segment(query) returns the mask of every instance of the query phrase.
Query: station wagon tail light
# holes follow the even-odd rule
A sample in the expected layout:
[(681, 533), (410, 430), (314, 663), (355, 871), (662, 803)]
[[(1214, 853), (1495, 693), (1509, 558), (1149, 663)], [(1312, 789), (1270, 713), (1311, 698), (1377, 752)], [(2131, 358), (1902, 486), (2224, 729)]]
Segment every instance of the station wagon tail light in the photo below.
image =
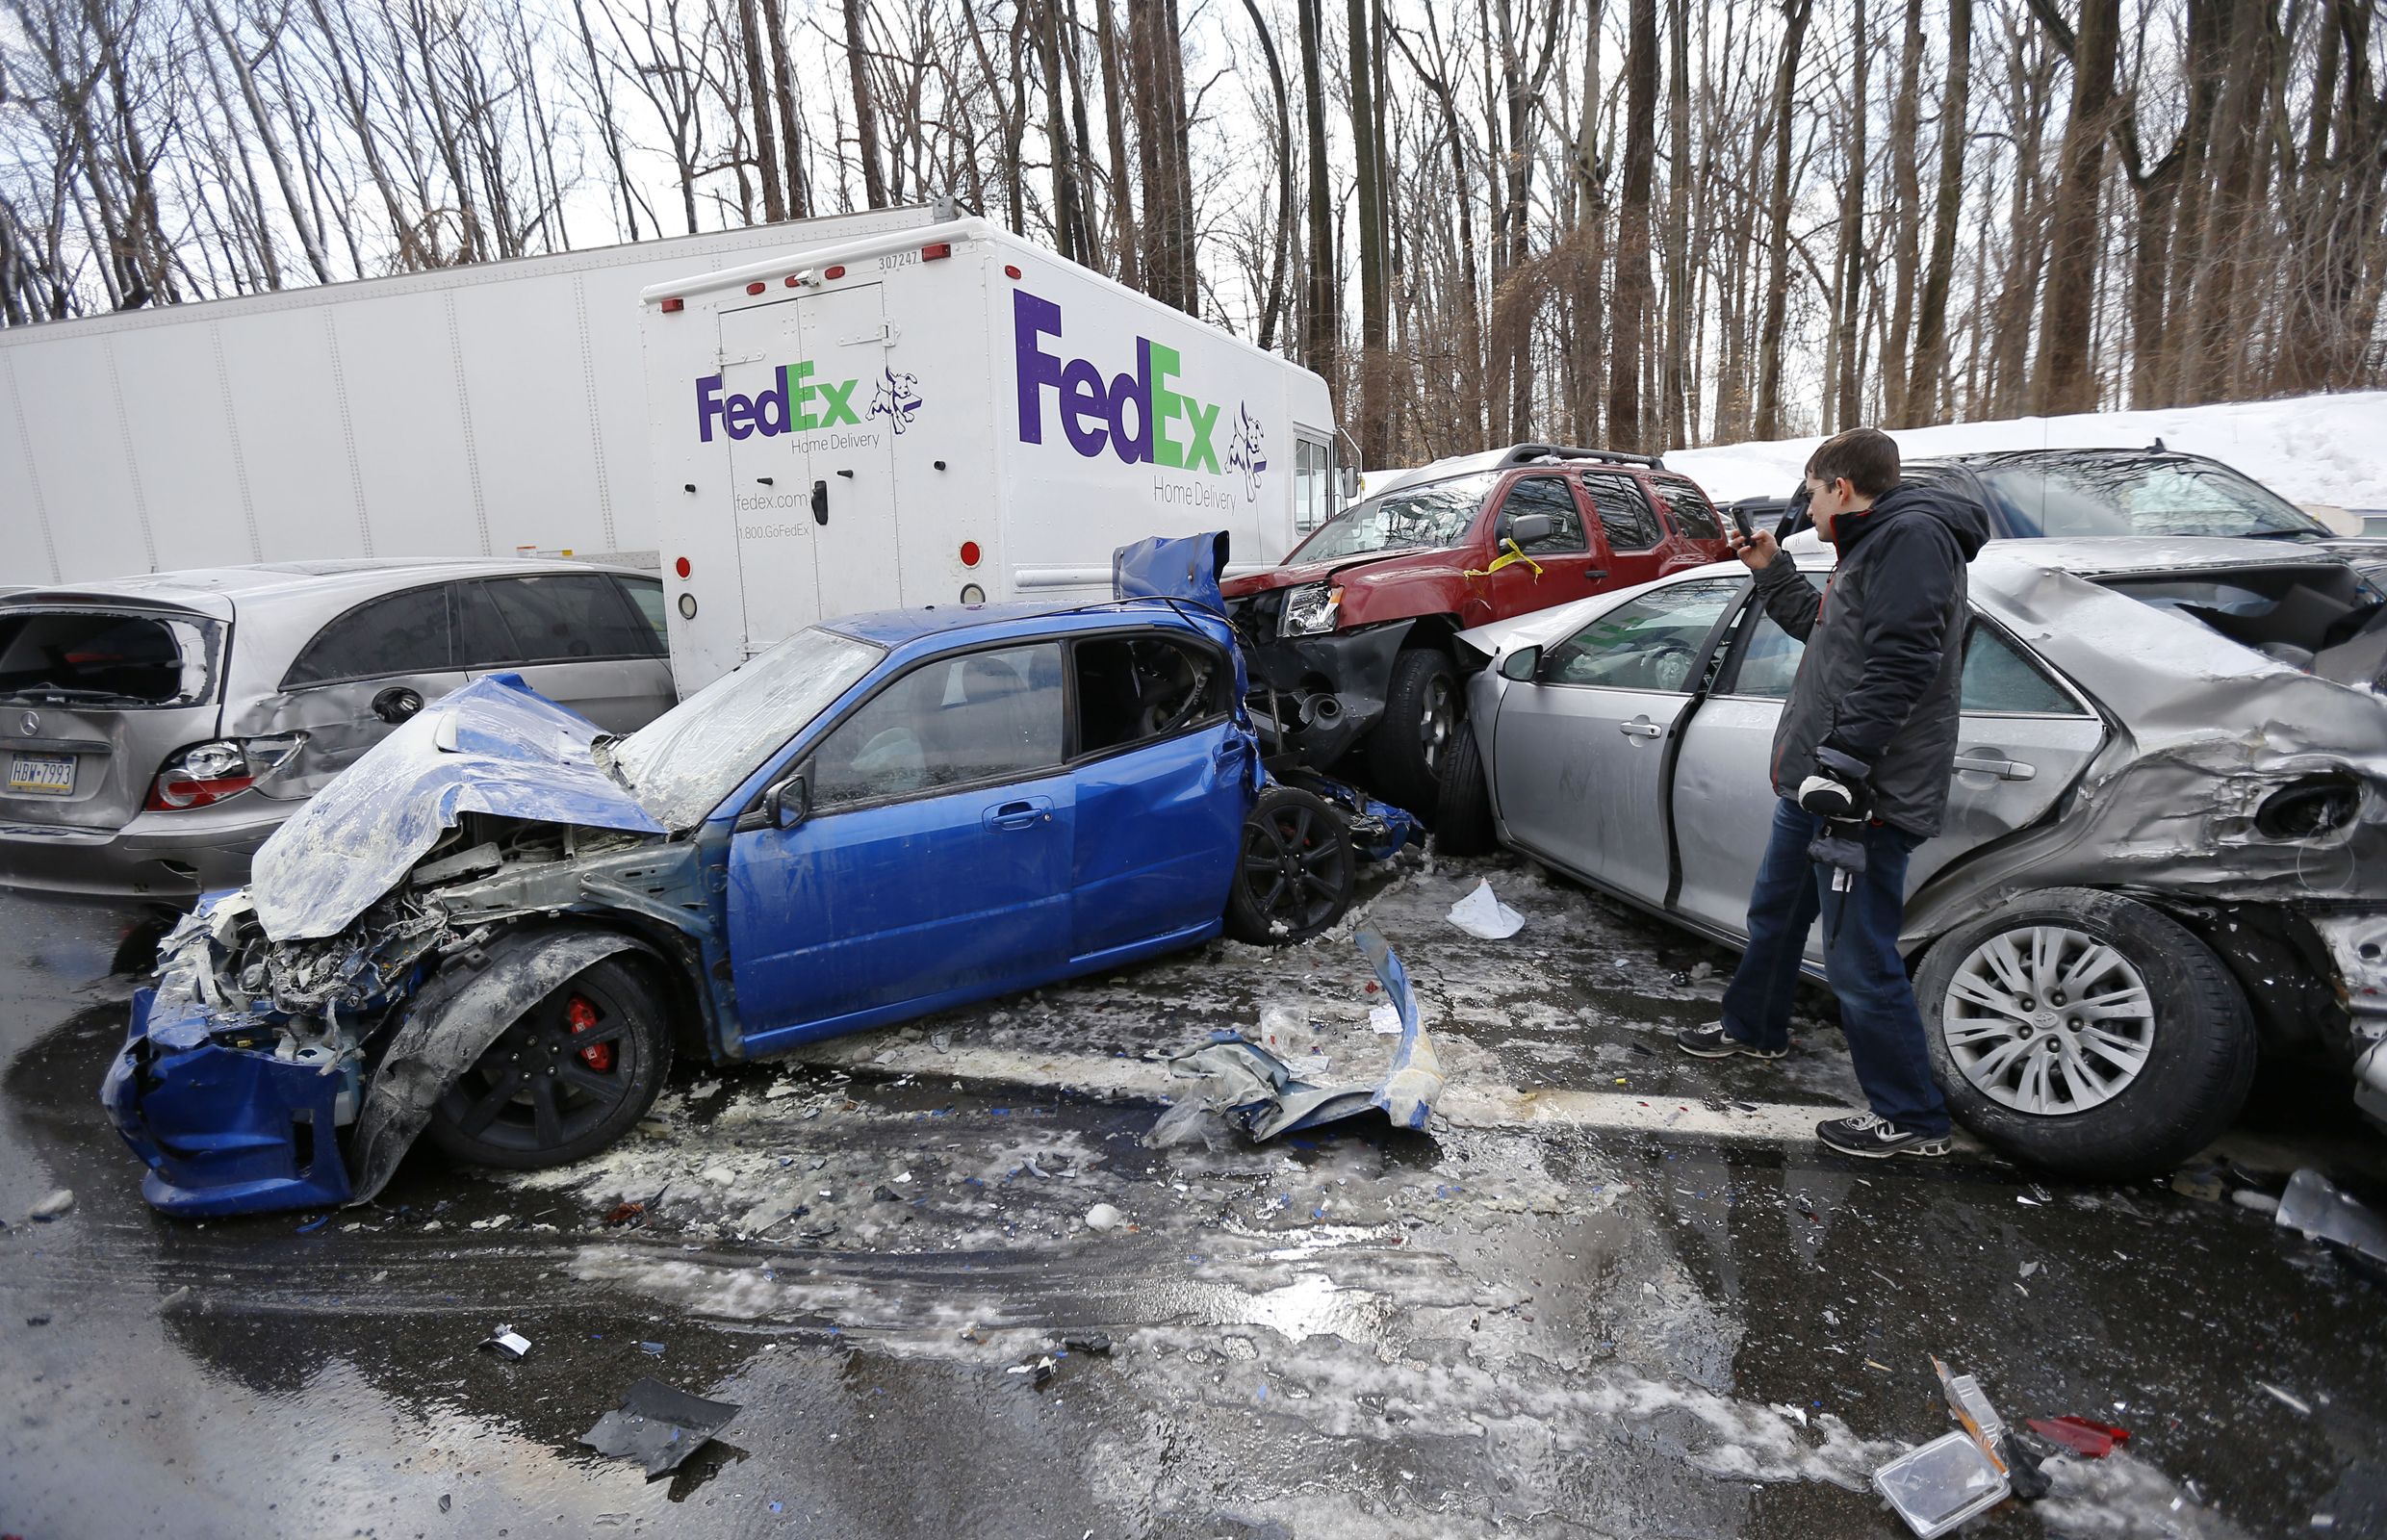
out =
[(1279, 629), (1285, 635), (1318, 634), (1334, 630), (1344, 589), (1320, 581), (1288, 591)]
[(286, 763), (304, 742), (304, 733), (290, 733), (238, 740), (216, 740), (189, 747), (169, 758), (157, 775), (144, 805), (151, 811), (181, 810), (210, 806), (241, 793)]
[(921, 260), (926, 261), (942, 260), (950, 257), (952, 253), (951, 244), (947, 243), (935, 243), (923, 245), (920, 249)]

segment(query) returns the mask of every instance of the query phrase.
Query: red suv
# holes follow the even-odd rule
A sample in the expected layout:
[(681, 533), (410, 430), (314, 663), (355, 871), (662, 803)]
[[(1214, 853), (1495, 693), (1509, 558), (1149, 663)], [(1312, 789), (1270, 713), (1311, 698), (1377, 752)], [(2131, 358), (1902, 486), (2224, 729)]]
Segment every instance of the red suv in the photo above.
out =
[(1716, 509), (1696, 484), (1651, 456), (1546, 445), (1525, 445), (1425, 466), (1340, 513), (1310, 535), (1277, 569), (1230, 579), (1223, 588), (1248, 656), (1251, 708), (1275, 749), (1322, 770), (1358, 750), (1366, 758), (1366, 783), (1386, 799), (1429, 816), (1436, 807), (1441, 757), (1464, 708), (1450, 639), (1457, 631), (1725, 558), (1730, 553)]

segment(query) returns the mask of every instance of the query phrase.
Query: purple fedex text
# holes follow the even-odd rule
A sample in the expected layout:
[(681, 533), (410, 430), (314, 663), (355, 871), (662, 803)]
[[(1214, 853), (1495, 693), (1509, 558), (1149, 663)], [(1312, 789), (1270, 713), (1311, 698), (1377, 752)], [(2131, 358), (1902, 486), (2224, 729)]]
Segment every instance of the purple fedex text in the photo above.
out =
[(849, 399), (859, 381), (811, 380), (813, 366), (808, 360), (776, 368), (773, 386), (753, 397), (740, 394), (722, 396), (723, 375), (704, 376), (695, 381), (701, 442), (712, 442), (716, 419), (732, 440), (744, 440), (757, 431), (767, 437), (843, 424), (860, 424)]
[(1064, 331), (1060, 306), (1020, 289), (1014, 292), (1018, 430), (1023, 443), (1043, 444), (1045, 395), (1050, 391), (1062, 431), (1076, 453), (1091, 458), (1108, 449), (1124, 464), (1150, 463), (1220, 475), (1219, 461), (1212, 441), (1220, 409), (1174, 390), (1171, 383), (1181, 370), (1178, 350), (1137, 336), (1135, 372), (1105, 377), (1091, 360), (1063, 357), (1045, 347), (1045, 338), (1058, 340)]

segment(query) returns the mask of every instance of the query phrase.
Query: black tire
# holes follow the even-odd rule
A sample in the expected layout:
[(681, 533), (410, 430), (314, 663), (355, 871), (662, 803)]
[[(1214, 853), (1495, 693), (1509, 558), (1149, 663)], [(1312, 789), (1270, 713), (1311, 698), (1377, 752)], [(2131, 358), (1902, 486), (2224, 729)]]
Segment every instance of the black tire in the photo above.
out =
[(1347, 822), (1333, 807), (1314, 793), (1276, 783), (1266, 788), (1245, 822), (1241, 848), (1224, 915), (1225, 928), (1233, 938), (1253, 944), (1286, 946), (1300, 943), (1329, 929), (1347, 913), (1354, 891), (1355, 867)]
[[(2219, 958), (2187, 928), (2146, 904), (2092, 889), (2058, 888), (2030, 893), (1944, 936), (1926, 954), (1914, 982), (1933, 1065), (1954, 1116), (1986, 1142), (2019, 1160), (2071, 1176), (2114, 1181), (2162, 1173), (2209, 1144), (2230, 1125), (2247, 1097), (2257, 1059), (2257, 1035), (2243, 990)], [(1987, 973), (1988, 996), (2035, 1009), (2030, 1014), (1976, 1003), (1976, 1015), (1950, 1018), (1950, 991), (1969, 963)], [(2072, 1063), (2110, 1082), (2120, 1073), (2124, 1060), (2082, 1035), (2084, 1028), (2137, 1054), (2140, 1067), (2101, 1101), (2063, 1111), (2089, 1098), (2073, 1091), (2091, 1084)], [(2109, 948), (2143, 985), (2143, 1007), (2121, 970), (2076, 971), (2092, 944)], [(2080, 986), (2098, 988), (2099, 1017), (2068, 1015), (2082, 1001), (2047, 988), (2049, 977), (2064, 983), (2067, 972)], [(1986, 947), (2008, 936), (2016, 983), (2038, 995), (2008, 990)], [(2052, 946), (2043, 971), (2031, 958), (2029, 933), (2044, 926)], [(2040, 1098), (2058, 1110), (2036, 1112), (2011, 1103), (2032, 1099), (2032, 1062), (2038, 1061)], [(2008, 1100), (1991, 1095), (1973, 1075), (1999, 1089)], [(1983, 977), (1967, 976), (1966, 988), (1980, 989)]]
[(1436, 817), (1442, 768), (1451, 740), (1463, 730), (1464, 706), (1456, 669), (1446, 654), (1431, 648), (1416, 648), (1399, 654), (1389, 681), (1383, 712), (1368, 735), (1366, 752), (1372, 789), (1382, 798), (1428, 821)]
[[(437, 1103), (424, 1137), (451, 1159), (471, 1165), (510, 1169), (535, 1169), (577, 1162), (607, 1146), (628, 1132), (652, 1106), (668, 1073), (672, 1047), (660, 998), (641, 969), (617, 957), (595, 962), (523, 1014)], [(576, 1014), (587, 1024), (575, 1031)]]
[(1497, 837), (1479, 748), (1472, 725), (1462, 722), (1443, 765), (1439, 804), (1431, 835), (1435, 852), (1455, 857), (1472, 857), (1489, 854), (1497, 848)]

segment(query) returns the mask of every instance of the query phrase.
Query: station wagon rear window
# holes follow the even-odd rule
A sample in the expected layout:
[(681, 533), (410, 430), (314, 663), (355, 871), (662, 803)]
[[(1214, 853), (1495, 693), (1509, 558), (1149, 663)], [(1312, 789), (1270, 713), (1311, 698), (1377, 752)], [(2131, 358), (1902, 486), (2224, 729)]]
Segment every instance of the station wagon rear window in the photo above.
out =
[(223, 627), (216, 621), (130, 611), (76, 609), (0, 610), (0, 701), (41, 705), (138, 708), (190, 706), (214, 700)]

